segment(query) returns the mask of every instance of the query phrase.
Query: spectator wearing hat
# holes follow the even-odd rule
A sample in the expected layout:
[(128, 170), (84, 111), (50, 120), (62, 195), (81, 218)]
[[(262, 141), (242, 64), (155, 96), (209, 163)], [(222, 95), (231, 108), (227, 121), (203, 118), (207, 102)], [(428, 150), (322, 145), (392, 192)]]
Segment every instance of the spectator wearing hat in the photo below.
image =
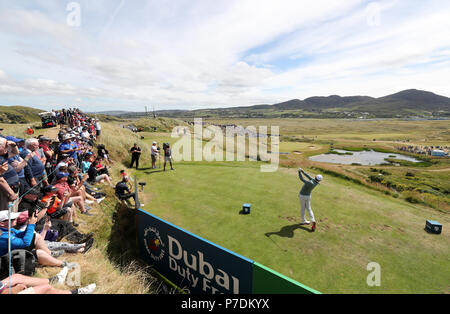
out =
[(17, 142), (16, 143), (18, 147), (19, 151), (19, 153), (23, 153), (22, 152), (25, 148), (25, 139), (19, 138), (17, 138)]
[(59, 149), (60, 153), (63, 154), (68, 154), (72, 158), (75, 160), (77, 159), (77, 153), (78, 149), (77, 145), (72, 142), (72, 140), (74, 137), (74, 135), (70, 134), (65, 134), (63, 137), (63, 142), (60, 144)]

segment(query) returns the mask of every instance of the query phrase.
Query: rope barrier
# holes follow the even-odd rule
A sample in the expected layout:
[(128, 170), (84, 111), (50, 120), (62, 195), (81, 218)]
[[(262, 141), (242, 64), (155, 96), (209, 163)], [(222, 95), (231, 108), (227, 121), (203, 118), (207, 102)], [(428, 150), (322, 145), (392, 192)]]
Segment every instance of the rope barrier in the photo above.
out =
[(9, 259), (8, 263), (9, 277), (9, 294), (11, 294), (11, 275), (12, 277), (11, 271), (12, 267), (11, 258), (11, 218), (12, 204), (11, 201), (8, 205), (8, 251)]

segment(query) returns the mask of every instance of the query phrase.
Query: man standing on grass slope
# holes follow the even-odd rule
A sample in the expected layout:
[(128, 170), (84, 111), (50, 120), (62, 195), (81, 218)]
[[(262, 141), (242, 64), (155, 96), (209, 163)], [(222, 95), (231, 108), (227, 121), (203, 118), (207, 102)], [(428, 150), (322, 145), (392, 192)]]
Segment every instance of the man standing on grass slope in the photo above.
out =
[(132, 147), (130, 151), (132, 154), (132, 158), (130, 168), (133, 168), (134, 163), (136, 163), (136, 170), (138, 170), (139, 164), (139, 160), (142, 152), (140, 147), (137, 146), (137, 143), (135, 143), (133, 147)]
[[(314, 232), (316, 228), (316, 224), (313, 212), (311, 208), (311, 193), (314, 188), (324, 179), (321, 175), (317, 175), (314, 179), (300, 168), (298, 170), (299, 178), (304, 184), (299, 194), (300, 203), (301, 207), (301, 218), (302, 220), (301, 225), (309, 225), (310, 222), (306, 220), (305, 210), (307, 209), (312, 223), (312, 231)], [(309, 179), (305, 180), (302, 175), (302, 173)]]

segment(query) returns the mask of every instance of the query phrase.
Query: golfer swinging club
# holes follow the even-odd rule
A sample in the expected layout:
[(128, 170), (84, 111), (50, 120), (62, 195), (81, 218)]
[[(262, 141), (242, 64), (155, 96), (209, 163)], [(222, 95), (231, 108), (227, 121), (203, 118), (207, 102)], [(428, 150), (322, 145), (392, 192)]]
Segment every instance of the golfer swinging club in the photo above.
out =
[[(298, 170), (300, 180), (301, 180), (304, 184), (299, 194), (300, 203), (301, 209), (301, 218), (302, 220), (301, 225), (310, 225), (310, 222), (306, 220), (305, 209), (307, 209), (312, 223), (312, 231), (314, 232), (316, 228), (316, 224), (313, 212), (311, 208), (311, 192), (323, 179), (322, 175), (317, 175), (314, 179), (300, 168)], [(302, 173), (309, 179), (305, 180), (302, 175)]]

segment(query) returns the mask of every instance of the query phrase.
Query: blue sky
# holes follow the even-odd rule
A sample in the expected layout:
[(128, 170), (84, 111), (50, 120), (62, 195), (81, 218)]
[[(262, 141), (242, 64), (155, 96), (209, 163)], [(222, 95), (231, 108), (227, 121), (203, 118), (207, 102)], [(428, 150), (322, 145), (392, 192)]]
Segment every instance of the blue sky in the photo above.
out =
[(120, 110), (143, 111), (145, 106), (158, 109), (190, 109), (268, 104), (314, 96), (343, 95), (364, 95), (379, 97), (410, 88), (424, 89), (450, 98), (450, 1), (386, 0), (374, 1), (352, 0), (341, 1), (261, 0), (137, 0), (133, 1), (117, 0), (74, 1), (75, 7), (80, 7), (79, 26), (68, 23), (68, 15), (76, 13), (66, 8), (73, 1), (53, 0), (0, 0), (0, 105), (23, 105), (46, 109), (76, 106), (86, 111)]

